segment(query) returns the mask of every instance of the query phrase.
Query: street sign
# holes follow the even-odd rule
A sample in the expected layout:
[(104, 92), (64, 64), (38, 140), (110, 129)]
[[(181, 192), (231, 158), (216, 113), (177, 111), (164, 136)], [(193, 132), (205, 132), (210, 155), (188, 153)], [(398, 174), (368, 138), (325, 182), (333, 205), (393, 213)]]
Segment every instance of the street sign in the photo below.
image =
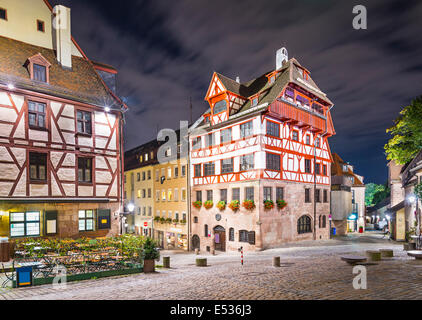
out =
[(148, 227), (148, 222), (144, 222), (144, 227)]

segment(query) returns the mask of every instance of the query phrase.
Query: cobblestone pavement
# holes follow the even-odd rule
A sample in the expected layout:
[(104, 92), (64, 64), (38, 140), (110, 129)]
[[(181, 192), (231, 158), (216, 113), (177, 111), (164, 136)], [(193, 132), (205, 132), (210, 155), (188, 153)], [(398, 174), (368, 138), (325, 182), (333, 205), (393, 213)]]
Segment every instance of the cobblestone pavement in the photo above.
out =
[[(407, 256), (401, 245), (379, 240), (373, 241), (355, 238), (350, 241), (346, 239), (312, 243), (305, 246), (299, 244), (288, 247), (268, 250), (262, 252), (245, 254), (245, 265), (241, 267), (238, 253), (220, 254), (216, 256), (207, 256), (209, 266), (202, 268), (194, 266), (195, 254), (171, 254), (172, 269), (160, 269), (154, 274), (143, 274), (68, 283), (66, 289), (56, 290), (50, 285), (18, 289), (0, 289), (0, 300), (19, 299), (122, 299), (126, 300), (141, 299), (175, 300), (184, 299), (202, 300), (209, 299), (354, 299), (422, 299), (422, 263)], [(392, 248), (396, 257), (373, 264), (366, 264), (368, 284), (366, 290), (354, 290), (352, 284), (353, 278), (352, 267), (339, 260), (341, 255), (350, 253), (363, 254), (366, 249)], [(272, 256), (280, 256), (283, 264), (280, 268), (272, 267)]]

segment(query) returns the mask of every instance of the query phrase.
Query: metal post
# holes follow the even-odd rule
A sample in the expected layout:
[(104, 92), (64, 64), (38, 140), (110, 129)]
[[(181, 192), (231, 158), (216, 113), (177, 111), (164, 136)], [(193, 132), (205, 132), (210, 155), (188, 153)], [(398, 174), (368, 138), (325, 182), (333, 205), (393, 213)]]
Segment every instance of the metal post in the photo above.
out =
[(314, 210), (313, 236), (314, 240), (316, 240), (316, 186), (317, 188), (316, 179), (316, 142), (317, 137), (315, 137), (314, 140), (314, 164), (313, 168), (314, 172), (314, 194), (313, 198), (314, 202), (313, 210)]

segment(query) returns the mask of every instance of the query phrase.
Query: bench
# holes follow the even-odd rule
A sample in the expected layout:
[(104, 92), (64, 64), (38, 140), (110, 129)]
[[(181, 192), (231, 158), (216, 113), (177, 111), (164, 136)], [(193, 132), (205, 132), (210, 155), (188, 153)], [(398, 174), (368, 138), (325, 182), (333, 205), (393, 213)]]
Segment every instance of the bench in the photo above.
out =
[(394, 255), (393, 250), (389, 249), (380, 249), (381, 256), (384, 258), (392, 258)]
[(348, 256), (343, 256), (342, 255), (341, 260), (344, 261), (349, 264), (354, 265), (358, 263), (366, 262), (367, 258), (363, 256), (359, 256), (347, 255)]
[(415, 257), (413, 258), (420, 260), (418, 259), (422, 259), (422, 250), (410, 250), (412, 251), (408, 251), (407, 254), (412, 257)]

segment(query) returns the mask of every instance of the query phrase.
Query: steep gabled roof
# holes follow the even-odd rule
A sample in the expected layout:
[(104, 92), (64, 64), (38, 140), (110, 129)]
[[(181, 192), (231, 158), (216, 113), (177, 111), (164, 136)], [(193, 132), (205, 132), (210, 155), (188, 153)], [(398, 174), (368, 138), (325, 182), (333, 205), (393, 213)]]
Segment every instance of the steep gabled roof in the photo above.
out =
[(332, 153), (333, 162), (331, 166), (331, 175), (334, 176), (345, 176), (354, 177), (354, 182), (353, 186), (364, 186), (364, 184), (358, 176), (350, 169), (349, 168), (347, 172), (344, 172), (342, 166), (345, 165), (350, 165), (344, 161), (337, 153)]

